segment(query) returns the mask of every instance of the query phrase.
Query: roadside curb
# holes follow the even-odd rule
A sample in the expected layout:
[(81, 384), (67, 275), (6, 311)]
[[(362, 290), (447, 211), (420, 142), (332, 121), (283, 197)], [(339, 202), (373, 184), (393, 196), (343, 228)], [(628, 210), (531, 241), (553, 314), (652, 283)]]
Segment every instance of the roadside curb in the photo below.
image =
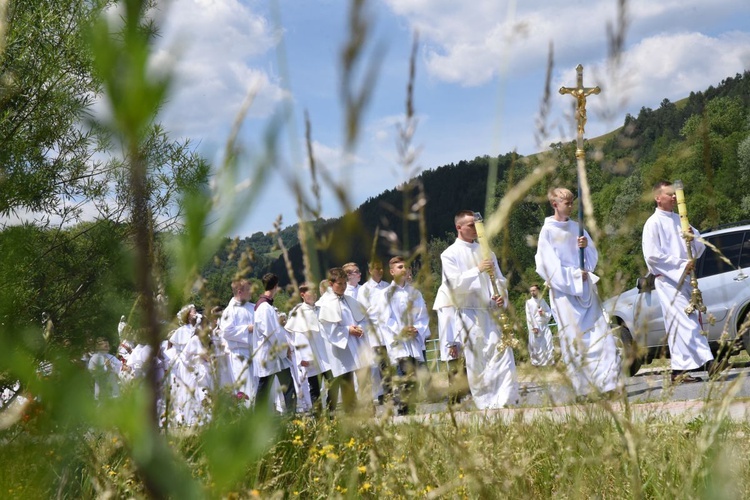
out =
[(626, 412), (630, 411), (630, 420), (642, 421), (667, 418), (688, 421), (701, 417), (714, 417), (721, 412), (725, 412), (726, 418), (735, 421), (750, 421), (750, 401), (733, 401), (725, 405), (720, 401), (687, 400), (689, 401), (680, 401), (637, 403), (630, 403), (626, 406), (619, 402), (600, 402), (541, 408), (533, 407), (507, 408), (490, 410), (458, 411), (451, 412), (447, 410), (433, 413), (424, 413), (412, 415), (384, 417), (396, 423), (417, 422), (428, 424), (463, 423), (475, 423), (485, 420), (493, 421), (500, 420), (506, 423), (521, 421), (528, 423), (540, 419), (558, 422), (591, 418), (609, 417), (613, 414), (626, 418)]

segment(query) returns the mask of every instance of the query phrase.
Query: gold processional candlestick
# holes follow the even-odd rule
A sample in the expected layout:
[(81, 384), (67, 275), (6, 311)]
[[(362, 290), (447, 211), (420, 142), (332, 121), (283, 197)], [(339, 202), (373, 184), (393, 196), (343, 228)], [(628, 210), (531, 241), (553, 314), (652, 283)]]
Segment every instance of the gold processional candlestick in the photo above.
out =
[[(512, 349), (518, 346), (518, 341), (515, 337), (513, 331), (513, 326), (508, 315), (501, 309), (499, 315), (499, 320), (502, 331), (502, 335), (501, 340), (497, 347), (498, 351), (503, 352), (508, 348)], [(479, 212), (474, 212), (474, 222), (477, 235), (477, 241), (479, 242), (482, 253), (482, 258), (486, 260), (492, 258), (492, 252), (484, 231), (483, 218)], [(493, 297), (501, 297), (502, 294), (497, 285), (494, 270), (488, 272), (492, 287)]]
[[(686, 241), (687, 256), (690, 261), (695, 262), (692, 249), (692, 243), (693, 236), (690, 229), (684, 193), (684, 187), (681, 180), (676, 180), (673, 185), (674, 186), (683, 237)], [(699, 289), (695, 268), (693, 267), (690, 274), (690, 282), (692, 289), (689, 305), (685, 308), (685, 313), (689, 315), (696, 310), (704, 314), (707, 310), (702, 299), (702, 294)]]
[[(583, 236), (584, 232), (582, 220), (583, 214), (583, 198), (581, 192), (581, 178), (586, 176), (585, 163), (584, 140), (585, 125), (587, 121), (586, 108), (586, 97), (592, 94), (597, 95), (601, 92), (600, 87), (584, 87), (583, 82), (583, 67), (580, 63), (576, 68), (577, 74), (577, 87), (562, 87), (558, 90), (561, 95), (570, 94), (576, 99), (577, 142), (575, 157), (577, 161), (578, 181), (578, 200), (579, 204), (578, 209), (579, 215), (579, 237)], [(580, 269), (584, 270), (584, 248), (579, 248), (579, 259)]]

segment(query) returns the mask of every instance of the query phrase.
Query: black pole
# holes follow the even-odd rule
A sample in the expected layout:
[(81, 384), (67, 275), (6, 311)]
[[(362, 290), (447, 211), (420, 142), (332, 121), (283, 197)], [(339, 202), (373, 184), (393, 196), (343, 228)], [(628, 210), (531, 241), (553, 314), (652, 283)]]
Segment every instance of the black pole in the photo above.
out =
[[(579, 233), (579, 237), (584, 237), (583, 214), (583, 203), (581, 193), (581, 187), (580, 174), (578, 177), (578, 215)], [(584, 248), (579, 248), (579, 262), (581, 270), (585, 270)]]

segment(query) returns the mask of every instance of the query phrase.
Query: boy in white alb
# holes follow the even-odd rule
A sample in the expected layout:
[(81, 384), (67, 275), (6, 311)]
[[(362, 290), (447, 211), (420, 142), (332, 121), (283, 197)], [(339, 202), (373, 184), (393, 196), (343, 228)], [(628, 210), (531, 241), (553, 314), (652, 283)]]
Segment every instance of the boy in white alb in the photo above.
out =
[(251, 363), (251, 348), (254, 319), (254, 304), (249, 301), (251, 293), (249, 282), (244, 279), (232, 281), (231, 286), (233, 296), (224, 311), (220, 322), (221, 334), (230, 354), (229, 358), (233, 379), (231, 390), (236, 393), (239, 399), (244, 400), (248, 406), (255, 397), (257, 388), (258, 380)]
[[(620, 371), (619, 355), (599, 298), (596, 285), (598, 278), (593, 273), (598, 261), (598, 253), (587, 232), (578, 237), (578, 224), (570, 219), (573, 203), (573, 193), (566, 188), (552, 188), (547, 195), (555, 214), (546, 218), (540, 233), (536, 257), (536, 270), (549, 286), (552, 311), (557, 321), (562, 358), (567, 368), (567, 372), (577, 397), (584, 397), (592, 393), (611, 393), (616, 390)], [(580, 268), (579, 251), (584, 248), (584, 269)]]
[(269, 397), (274, 379), (278, 379), (285, 402), (285, 411), (289, 414), (294, 414), (296, 410), (296, 393), (291, 372), (292, 364), (292, 352), (285, 331), (280, 324), (278, 314), (273, 305), (273, 300), (279, 290), (279, 281), (277, 276), (268, 272), (262, 279), (264, 292), (255, 304), (253, 338), (253, 363), (258, 380), (256, 405), (272, 405)]
[(429, 335), (429, 318), (422, 294), (406, 281), (408, 270), (404, 259), (398, 256), (391, 259), (389, 263), (392, 282), (377, 298), (378, 324), (391, 364), (395, 366), (399, 381), (396, 393), (397, 412), (401, 415), (409, 413), (413, 390), (416, 384), (416, 373), (418, 364), (424, 362), (423, 351), (424, 338)]
[(533, 366), (545, 366), (554, 364), (553, 356), (554, 352), (552, 334), (549, 325), (551, 317), (551, 309), (542, 296), (538, 285), (534, 284), (530, 287), (530, 298), (526, 301), (525, 308), (528, 331), (529, 331), (528, 344), (528, 348), (530, 360)]
[[(323, 339), (319, 322), (314, 306), (317, 296), (315, 289), (307, 283), (299, 286), (300, 295), (303, 301), (291, 310), (285, 328), (293, 337), (293, 342), (297, 352), (297, 357), (302, 380), (307, 384), (312, 407), (315, 414), (319, 414), (321, 409), (321, 389), (322, 377), (330, 381), (333, 377), (331, 372), (329, 358), (330, 345)], [(331, 399), (329, 395), (328, 399), (330, 404)], [(330, 410), (336, 409), (329, 406)]]
[[(319, 308), (319, 319), (323, 336), (330, 345), (331, 356), (329, 359), (332, 373), (334, 377), (329, 394), (334, 399), (340, 387), (345, 411), (350, 412), (355, 409), (357, 400), (354, 385), (355, 374), (359, 372), (362, 379), (369, 378), (369, 370), (373, 363), (373, 357), (365, 331), (368, 318), (364, 307), (356, 300), (345, 294), (347, 287), (347, 276), (342, 268), (333, 268), (328, 271), (329, 290), (315, 303)], [(369, 384), (359, 384), (360, 389)]]

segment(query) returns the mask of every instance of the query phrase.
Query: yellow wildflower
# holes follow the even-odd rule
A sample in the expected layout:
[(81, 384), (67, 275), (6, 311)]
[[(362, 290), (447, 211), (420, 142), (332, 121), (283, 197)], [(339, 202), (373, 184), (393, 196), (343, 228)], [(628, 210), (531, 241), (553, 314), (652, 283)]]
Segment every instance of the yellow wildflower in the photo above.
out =
[(358, 468), (357, 468), (360, 473), (365, 473), (366, 471), (366, 467), (364, 466), (358, 466)]

